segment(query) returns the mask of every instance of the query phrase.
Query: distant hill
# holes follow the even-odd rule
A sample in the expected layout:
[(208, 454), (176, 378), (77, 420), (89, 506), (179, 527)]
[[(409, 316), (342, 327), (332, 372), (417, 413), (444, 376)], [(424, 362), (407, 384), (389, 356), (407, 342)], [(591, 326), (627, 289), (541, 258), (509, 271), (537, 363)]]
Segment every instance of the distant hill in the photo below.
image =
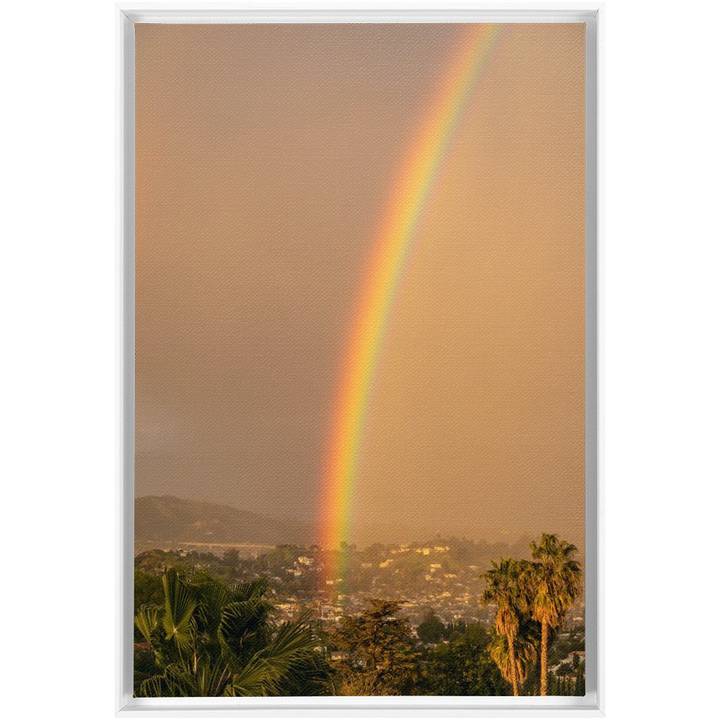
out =
[[(222, 504), (180, 498), (170, 495), (138, 497), (135, 501), (135, 553), (150, 549), (176, 549), (182, 546), (221, 546), (215, 551), (222, 551), (222, 545), (243, 544), (261, 546), (274, 546), (283, 544), (312, 545), (317, 539), (316, 529), (309, 522), (258, 514)], [(374, 543), (393, 544), (426, 541), (442, 537), (464, 537), (498, 546), (493, 549), (494, 555), (510, 554), (519, 557), (529, 557), (529, 543), (531, 538), (538, 538), (540, 533), (521, 535), (487, 527), (444, 529), (405, 525), (401, 523), (387, 524), (376, 523), (355, 530), (355, 541), (359, 547), (367, 547)]]
[(135, 543), (161, 542), (166, 543), (199, 543), (218, 544), (249, 543), (273, 545), (284, 544), (309, 544), (313, 542), (311, 527), (306, 524), (264, 516), (241, 510), (230, 506), (201, 501), (183, 499), (168, 495), (138, 497), (135, 501)]

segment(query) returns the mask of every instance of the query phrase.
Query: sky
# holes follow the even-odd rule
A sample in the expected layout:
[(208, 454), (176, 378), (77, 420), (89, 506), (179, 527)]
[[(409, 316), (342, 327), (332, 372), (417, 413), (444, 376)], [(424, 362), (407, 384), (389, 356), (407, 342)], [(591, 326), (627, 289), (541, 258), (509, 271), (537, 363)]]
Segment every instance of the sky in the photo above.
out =
[[(416, 134), (443, 83), (464, 31), (458, 25), (136, 25), (136, 495), (163, 494), (230, 504), (241, 509), (317, 522), (323, 507), (323, 477), (348, 339), (382, 215)], [(391, 526), (469, 535), (557, 533), (584, 544), (585, 364), (585, 184), (584, 25), (508, 25), (467, 101), (401, 276), (373, 380), (351, 505), (351, 541), (370, 543)]]

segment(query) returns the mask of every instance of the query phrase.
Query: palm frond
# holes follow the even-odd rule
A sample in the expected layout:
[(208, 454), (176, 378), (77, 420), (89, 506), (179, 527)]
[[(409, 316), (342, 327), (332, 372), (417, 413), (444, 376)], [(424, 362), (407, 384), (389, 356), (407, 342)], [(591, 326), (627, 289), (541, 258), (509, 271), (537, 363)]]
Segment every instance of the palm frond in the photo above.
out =
[(269, 611), (269, 606), (265, 601), (252, 599), (228, 603), (223, 609), (217, 635), (225, 650), (236, 657), (247, 656), (266, 643), (269, 633), (269, 628), (267, 622)]
[(163, 587), (165, 595), (165, 612), (161, 622), (166, 632), (166, 639), (173, 640), (180, 652), (191, 647), (193, 635), (193, 613), (197, 604), (193, 589), (182, 581), (175, 570), (168, 570), (163, 576)]
[(167, 666), (162, 674), (155, 675), (141, 682), (137, 695), (141, 697), (194, 697), (198, 695), (193, 677), (181, 666), (172, 664)]
[(158, 626), (158, 620), (159, 612), (157, 608), (150, 606), (142, 606), (135, 615), (135, 624), (146, 642), (152, 646), (154, 641), (153, 632)]
[(260, 652), (250, 659), (239, 671), (234, 673), (223, 694), (227, 696), (238, 697), (248, 697), (267, 696), (276, 688), (277, 678), (275, 671), (267, 663)]

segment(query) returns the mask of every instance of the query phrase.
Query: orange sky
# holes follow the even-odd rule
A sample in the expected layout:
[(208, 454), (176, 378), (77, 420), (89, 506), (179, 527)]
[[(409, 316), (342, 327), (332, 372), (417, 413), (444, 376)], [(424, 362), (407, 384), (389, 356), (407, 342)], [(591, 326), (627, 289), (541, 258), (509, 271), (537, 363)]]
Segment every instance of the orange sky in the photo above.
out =
[[(136, 495), (167, 493), (227, 503), (248, 510), (312, 519), (316, 512), (331, 409), (347, 331), (380, 214), (413, 133), (433, 99), (460, 35), (454, 25), (136, 25), (137, 106)], [(582, 544), (584, 523), (584, 172), (584, 25), (513, 25), (504, 37), (463, 118), (441, 182), (426, 215), (400, 289), (373, 392), (354, 502), (356, 540), (367, 543), (387, 524), (461, 533), (493, 527), (511, 534), (559, 532)]]

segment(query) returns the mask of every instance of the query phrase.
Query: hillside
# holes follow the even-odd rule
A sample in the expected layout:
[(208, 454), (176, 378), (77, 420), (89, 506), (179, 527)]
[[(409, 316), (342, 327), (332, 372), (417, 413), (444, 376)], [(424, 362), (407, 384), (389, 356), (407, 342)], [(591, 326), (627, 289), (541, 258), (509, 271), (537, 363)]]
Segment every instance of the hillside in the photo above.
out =
[(180, 543), (251, 543), (272, 545), (283, 544), (308, 544), (312, 542), (312, 528), (304, 524), (255, 514), (229, 506), (201, 501), (181, 499), (171, 495), (138, 497), (135, 501), (135, 542), (162, 541)]

